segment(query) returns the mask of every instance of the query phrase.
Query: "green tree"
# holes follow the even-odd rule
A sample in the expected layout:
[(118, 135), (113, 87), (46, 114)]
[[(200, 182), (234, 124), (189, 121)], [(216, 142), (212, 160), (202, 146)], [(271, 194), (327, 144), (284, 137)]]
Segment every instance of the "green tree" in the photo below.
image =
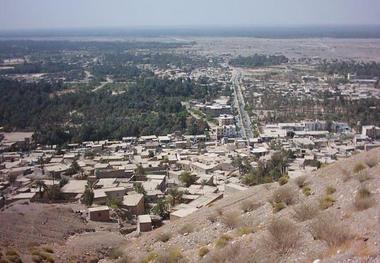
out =
[(256, 173), (252, 171), (252, 172), (249, 173), (244, 176), (243, 175), (242, 182), (242, 183), (248, 186), (252, 186), (257, 184), (258, 182), (258, 178)]
[(42, 156), (38, 158), (37, 163), (38, 164), (40, 165), (40, 168), (42, 172), (42, 176), (43, 175), (45, 174), (44, 168), (44, 164), (45, 162)]
[(248, 159), (247, 158), (243, 158), (240, 156), (236, 156), (238, 157), (232, 158), (232, 166), (238, 169), (240, 175), (244, 175), (251, 171), (252, 171), (252, 167), (250, 164)]
[(58, 201), (63, 199), (63, 195), (59, 186), (60, 185), (52, 185), (47, 187), (46, 191), (48, 199), (52, 201)]
[(59, 182), (59, 184), (60, 188), (61, 188), (69, 182), (69, 179), (66, 177), (62, 177)]
[(184, 184), (185, 184), (186, 187), (188, 187), (194, 183), (195, 183), (197, 179), (196, 175), (195, 175), (188, 171), (186, 171), (182, 172), (179, 176), (179, 180)]
[(38, 187), (39, 195), (41, 199), (43, 197), (43, 193), (42, 189), (43, 190), (45, 191), (47, 188), (47, 186), (44, 181), (40, 180), (36, 180), (34, 183), (35, 186)]
[(152, 213), (161, 216), (163, 218), (167, 218), (169, 214), (169, 206), (167, 201), (162, 199), (163, 200), (159, 200), (157, 203), (151, 210)]
[(143, 194), (144, 196), (146, 195), (146, 191), (143, 186), (142, 183), (138, 182), (136, 182), (133, 184), (134, 190), (138, 193)]
[(85, 205), (89, 207), (90, 206), (93, 204), (94, 196), (93, 187), (91, 183), (88, 183), (85, 188), (84, 194), (83, 195), (82, 200)]
[(68, 172), (69, 175), (73, 175), (79, 172), (80, 172), (81, 168), (76, 160), (75, 160), (71, 163), (70, 168)]
[(138, 165), (137, 166), (135, 170), (135, 175), (138, 177), (144, 177), (146, 173), (144, 167), (140, 164)]
[(9, 174), (8, 177), (8, 181), (11, 182), (9, 183), (13, 185), (16, 181), (17, 179), (17, 175), (13, 174)]
[(114, 209), (119, 208), (121, 206), (122, 202), (121, 200), (113, 198), (107, 198), (107, 203), (106, 201), (107, 206), (108, 206)]
[(168, 190), (168, 199), (167, 199), (170, 205), (173, 206), (181, 202), (182, 200), (183, 192), (179, 190), (177, 189), (179, 188), (172, 188)]

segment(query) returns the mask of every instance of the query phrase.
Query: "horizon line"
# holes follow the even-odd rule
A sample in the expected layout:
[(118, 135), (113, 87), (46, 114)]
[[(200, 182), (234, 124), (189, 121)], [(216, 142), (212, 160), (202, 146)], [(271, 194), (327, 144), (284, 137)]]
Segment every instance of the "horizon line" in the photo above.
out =
[(25, 27), (4, 29), (0, 29), (0, 32), (15, 32), (46, 31), (66, 31), (89, 30), (116, 29), (123, 30), (132, 30), (139, 29), (137, 30), (168, 29), (195, 29), (199, 30), (204, 29), (250, 29), (248, 28), (257, 29), (286, 29), (309, 28), (319, 27), (330, 28), (349, 28), (351, 27), (356, 29), (361, 28), (380, 27), (380, 24), (254, 24), (237, 24), (233, 25), (140, 25), (118, 26), (114, 25), (104, 26), (85, 26), (71, 27), (73, 26), (65, 27), (43, 27), (29, 28)]

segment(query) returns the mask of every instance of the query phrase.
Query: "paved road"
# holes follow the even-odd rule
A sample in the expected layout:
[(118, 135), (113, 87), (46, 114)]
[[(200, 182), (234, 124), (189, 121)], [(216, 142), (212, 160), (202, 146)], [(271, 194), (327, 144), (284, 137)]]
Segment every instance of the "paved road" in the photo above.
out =
[(101, 82), (99, 86), (95, 87), (92, 91), (93, 92), (95, 92), (101, 89), (106, 85), (110, 83), (113, 83), (113, 80), (107, 76), (106, 80), (105, 82)]
[(241, 72), (237, 69), (233, 68), (232, 76), (231, 80), (234, 91), (234, 95), (235, 105), (238, 110), (239, 116), (239, 122), (241, 130), (242, 136), (243, 138), (248, 139), (252, 139), (254, 138), (254, 134), (253, 134), (251, 121), (249, 116), (245, 109), (245, 103), (241, 88), (240, 79), (241, 81)]

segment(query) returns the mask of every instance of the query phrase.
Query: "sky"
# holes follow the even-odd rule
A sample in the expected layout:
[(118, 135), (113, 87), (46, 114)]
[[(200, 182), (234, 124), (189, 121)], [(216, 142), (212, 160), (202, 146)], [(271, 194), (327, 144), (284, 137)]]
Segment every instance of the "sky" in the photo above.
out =
[(185, 26), (293, 26), (316, 25), (380, 25), (380, 0), (0, 0), (0, 30), (31, 29), (67, 29), (72, 28), (123, 27), (128, 28), (133, 27), (156, 26), (170, 27)]

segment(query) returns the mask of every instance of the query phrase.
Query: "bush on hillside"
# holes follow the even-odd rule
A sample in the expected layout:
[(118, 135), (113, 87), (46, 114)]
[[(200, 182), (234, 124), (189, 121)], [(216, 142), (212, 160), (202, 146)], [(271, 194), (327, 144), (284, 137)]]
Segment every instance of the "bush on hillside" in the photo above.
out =
[(267, 247), (275, 251), (281, 255), (286, 254), (291, 250), (296, 248), (298, 246), (300, 234), (299, 230), (295, 223), (287, 219), (279, 218), (274, 218), (268, 226), (268, 230), (269, 234), (264, 240)]
[(306, 202), (296, 206), (293, 208), (294, 212), (294, 216), (297, 220), (302, 222), (305, 221), (312, 219), (319, 214), (319, 209), (316, 203), (312, 202)]
[(319, 207), (323, 210), (327, 209), (332, 206), (333, 206), (336, 200), (332, 197), (329, 195), (326, 195), (322, 196), (319, 200)]
[(323, 213), (325, 214), (321, 214), (316, 218), (313, 221), (310, 225), (310, 231), (315, 239), (326, 241), (328, 245), (333, 246), (338, 246), (351, 238), (352, 236), (349, 229), (343, 225), (337, 215), (333, 214), (329, 214)]

